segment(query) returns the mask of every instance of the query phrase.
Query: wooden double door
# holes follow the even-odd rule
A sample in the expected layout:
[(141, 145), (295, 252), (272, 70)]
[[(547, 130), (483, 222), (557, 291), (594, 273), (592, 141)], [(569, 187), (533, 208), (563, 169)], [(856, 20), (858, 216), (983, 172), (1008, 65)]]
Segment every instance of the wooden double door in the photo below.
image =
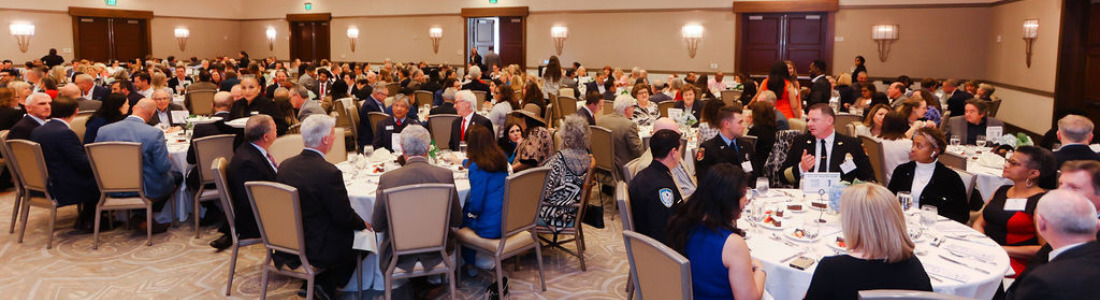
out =
[(791, 60), (804, 76), (812, 60), (821, 59), (830, 62), (832, 45), (828, 40), (829, 13), (820, 13), (764, 13), (742, 14), (740, 37), (740, 50), (738, 54), (739, 71), (752, 75), (767, 75), (772, 65), (778, 61)]
[(127, 61), (137, 58), (144, 58), (151, 53), (148, 19), (140, 19), (74, 16), (74, 20), (76, 32), (76, 57), (80, 59), (87, 59), (93, 61), (107, 61), (111, 59), (116, 59), (122, 61)]
[[(490, 46), (498, 45), (494, 50), (500, 57), (501, 67), (515, 64), (525, 69), (525, 54), (524, 44), (525, 16), (500, 16), (493, 17), (467, 18), (467, 44), (476, 49), (483, 59), (482, 64), (485, 64), (484, 58), (489, 51)], [(485, 65), (483, 72), (491, 72), (491, 66)], [(466, 51), (467, 63), (470, 56), (469, 47)]]
[(304, 61), (319, 61), (323, 59), (330, 59), (330, 21), (290, 21), (291, 30), (290, 51), (292, 58), (298, 58)]

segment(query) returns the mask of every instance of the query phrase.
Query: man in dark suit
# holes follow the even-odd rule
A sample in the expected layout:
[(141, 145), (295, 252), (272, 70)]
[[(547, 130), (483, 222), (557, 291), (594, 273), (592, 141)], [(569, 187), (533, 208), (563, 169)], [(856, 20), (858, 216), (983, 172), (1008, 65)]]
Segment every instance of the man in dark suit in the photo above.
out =
[(947, 110), (950, 111), (952, 116), (960, 116), (964, 111), (966, 102), (974, 97), (973, 95), (963, 90), (958, 89), (959, 80), (953, 79), (948, 79), (943, 82), (944, 99), (946, 97)]
[[(432, 183), (455, 184), (451, 170), (430, 165), (426, 158), (432, 141), (427, 130), (418, 124), (407, 127), (403, 130), (400, 143), (406, 163), (403, 167), (383, 174), (379, 179), (378, 188), (376, 192), (376, 199), (382, 199), (382, 192), (386, 189), (410, 185)], [(388, 232), (389, 220), (386, 214), (387, 208), (387, 202), (379, 200), (374, 202), (374, 212), (371, 223), (375, 231), (384, 235), (385, 239), (380, 247), (380, 260), (381, 268), (387, 269), (392, 256), (389, 245), (392, 241)], [(437, 265), (444, 259), (435, 253), (414, 256), (403, 256), (397, 262), (397, 267), (406, 270), (412, 270), (413, 265), (419, 261), (426, 268)], [(462, 211), (457, 193), (452, 195), (450, 218), (450, 227), (456, 228), (462, 225)], [(453, 251), (453, 230), (448, 233), (447, 252)]]
[(154, 91), (153, 100), (157, 103), (156, 111), (147, 123), (150, 125), (156, 126), (162, 123), (168, 126), (182, 125), (186, 123), (185, 117), (182, 119), (178, 119), (172, 116), (172, 111), (181, 111), (186, 112), (183, 106), (172, 102), (172, 97), (171, 93), (168, 89), (164, 88), (162, 89), (157, 89)]
[(807, 125), (809, 132), (795, 137), (792, 143), (786, 160), (783, 164), (781, 170), (792, 173), (794, 180), (792, 184), (799, 186), (801, 175), (808, 172), (827, 172), (840, 173), (843, 181), (851, 181), (858, 179), (865, 181), (874, 181), (875, 176), (868, 157), (865, 152), (860, 139), (837, 133), (834, 128), (835, 116), (831, 108), (826, 104), (814, 104), (809, 110)]
[(1006, 299), (1100, 299), (1100, 287), (1095, 284), (1096, 278), (1100, 278), (1100, 246), (1097, 242), (1097, 210), (1093, 204), (1083, 196), (1067, 190), (1058, 190), (1049, 192), (1041, 198), (1035, 209), (1035, 228), (1051, 247), (1050, 262), (1036, 267), (1028, 276), (1016, 280), (1007, 292)]
[(96, 85), (93, 77), (86, 74), (81, 74), (76, 76), (75, 85), (80, 88), (81, 93), (80, 97), (86, 100), (93, 100), (102, 101), (106, 96), (110, 94), (110, 90), (106, 87)]
[(482, 91), (486, 93), (486, 95), (491, 94), (489, 85), (480, 79), (482, 74), (480, 68), (476, 66), (470, 68), (469, 72), (470, 82), (462, 85), (461, 89), (464, 90)]
[(330, 95), (332, 95), (333, 99), (339, 99), (351, 96), (353, 91), (352, 87), (356, 84), (355, 83), (354, 74), (350, 72), (342, 72), (337, 79), (332, 83)]
[[(347, 283), (357, 266), (356, 253), (352, 247), (354, 239), (354, 231), (362, 230), (370, 228), (369, 224), (359, 217), (351, 207), (341, 171), (325, 160), (325, 156), (332, 148), (335, 138), (335, 119), (327, 116), (312, 116), (302, 123), (301, 130), (305, 148), (301, 153), (282, 162), (278, 167), (276, 181), (296, 188), (299, 194), (303, 231), (305, 238), (305, 252), (310, 264), (325, 271), (316, 276), (315, 298), (328, 299), (333, 297), (337, 288)], [(282, 261), (293, 265), (297, 256), (280, 255)]]
[(241, 84), (242, 81), (238, 78), (237, 72), (232, 70), (228, 70), (224, 72), (225, 79), (221, 83), (219, 90), (222, 91), (231, 91), (232, 87), (236, 85)]
[(740, 167), (745, 172), (750, 174), (754, 177), (762, 172), (763, 167), (752, 163), (755, 156), (753, 145), (741, 136), (745, 131), (741, 105), (723, 107), (719, 110), (718, 115), (720, 125), (719, 132), (715, 137), (701, 144), (697, 150), (695, 157), (695, 166), (697, 178), (703, 178), (710, 167), (722, 163), (729, 163)]
[(596, 120), (594, 116), (601, 110), (604, 109), (602, 96), (590, 89), (586, 94), (585, 99), (585, 104), (575, 112), (575, 114), (582, 117), (591, 125), (596, 125)]
[(831, 84), (825, 77), (826, 63), (822, 60), (819, 59), (812, 62), (810, 66), (810, 74), (812, 78), (812, 83), (811, 88), (806, 100), (807, 100), (808, 106), (818, 103), (823, 103), (828, 104), (831, 96)]
[(50, 104), (52, 101), (49, 95), (44, 93), (34, 93), (25, 100), (25, 106), (27, 113), (23, 118), (16, 122), (10, 130), (7, 139), (20, 139), (29, 140), (31, 136), (32, 131), (40, 126), (48, 120), (51, 114), (52, 109)]
[[(194, 125), (192, 136), (191, 145), (187, 151), (186, 160), (188, 164), (195, 165), (198, 163), (195, 153), (196, 147), (194, 141), (205, 137), (223, 134), (228, 134), (239, 135), (243, 131), (224, 124), (229, 120), (229, 111), (232, 102), (229, 94), (225, 92), (220, 92), (215, 95), (212, 105), (213, 116), (223, 118), (212, 123), (198, 124)], [(198, 166), (193, 166), (186, 177), (186, 184), (190, 191), (197, 191), (199, 187)], [(214, 201), (201, 202), (208, 210), (203, 219), (206, 220), (216, 220), (216, 214), (209, 210), (217, 208)], [(209, 185), (206, 190), (214, 190), (215, 186)], [(208, 219), (211, 217), (215, 217), (215, 219)]]
[(169, 88), (174, 92), (181, 93), (186, 90), (187, 86), (193, 83), (193, 79), (186, 75), (187, 68), (176, 68), (174, 74), (176, 75), (169, 79), (167, 83)]
[(451, 131), (451, 135), (448, 147), (452, 150), (456, 150), (460, 149), (460, 142), (465, 141), (466, 134), (469, 132), (470, 127), (475, 126), (483, 126), (492, 131), (494, 127), (489, 119), (473, 112), (476, 110), (476, 97), (472, 92), (464, 90), (456, 93), (455, 102), (454, 106), (460, 118), (455, 120), (452, 124)]
[(667, 244), (666, 226), (670, 217), (684, 200), (669, 170), (677, 168), (680, 161), (681, 152), (679, 147), (681, 135), (671, 130), (663, 129), (654, 133), (650, 140), (650, 149), (653, 155), (653, 160), (650, 165), (638, 173), (629, 186), (629, 193), (632, 205), (632, 209), (635, 231), (655, 239), (663, 244)]
[(595, 77), (593, 81), (586, 83), (586, 92), (585, 98), (587, 99), (590, 92), (595, 91), (604, 99), (614, 99), (614, 92), (611, 86), (611, 81), (608, 81), (608, 75), (602, 70), (598, 70)]
[[(1093, 179), (1100, 177), (1100, 162), (1091, 160), (1080, 160), (1066, 162), (1060, 169), (1061, 172), (1058, 181), (1060, 185), (1059, 189), (1072, 191), (1086, 198), (1092, 203), (1094, 207), (1100, 207), (1100, 185)], [(1050, 251), (1052, 251), (1051, 244), (1047, 243), (1041, 247), (1029, 261), (1026, 270), (1022, 273), (1018, 275), (1015, 282), (1020, 282), (1039, 266), (1049, 262)], [(1015, 284), (1009, 288), (1009, 291), (1017, 286)], [(1098, 233), (1096, 238), (1100, 239), (1100, 233)]]
[(664, 101), (673, 100), (672, 97), (664, 93), (667, 85), (663, 80), (658, 79), (653, 81), (653, 84), (651, 88), (651, 95), (649, 101), (655, 103), (659, 103)]
[[(234, 216), (237, 233), (240, 239), (256, 238), (260, 236), (258, 225), (254, 217), (244, 184), (250, 181), (275, 181), (277, 168), (273, 160), (267, 152), (276, 138), (275, 126), (272, 117), (265, 115), (258, 115), (249, 118), (245, 128), (245, 139), (248, 143), (243, 143), (236, 147), (234, 154), (227, 167), (227, 183), (234, 210)], [(232, 245), (232, 239), (227, 221), (218, 229), (223, 235), (209, 244), (220, 251), (225, 249)]]
[(1057, 136), (1062, 145), (1054, 154), (1059, 168), (1067, 161), (1078, 160), (1100, 160), (1100, 156), (1090, 148), (1088, 144), (1092, 139), (1092, 131), (1094, 127), (1093, 123), (1086, 117), (1075, 115), (1068, 115), (1058, 121), (1058, 129)]
[(435, 107), (430, 110), (429, 115), (446, 114), (457, 114), (457, 110), (455, 109), (454, 104), (455, 96), (457, 91), (453, 87), (448, 87), (442, 92), (443, 103)]
[(331, 79), (332, 77), (330, 72), (320, 68), (317, 72), (318, 76), (315, 87), (313, 91), (316, 96), (320, 99), (326, 96), (332, 95), (333, 83)]
[(289, 89), (293, 86), (293, 83), (289, 80), (289, 76), (285, 70), (281, 69), (276, 71), (274, 81), (274, 83), (270, 85), (266, 88), (264, 93), (265, 97), (273, 99), (275, 96), (275, 90), (280, 87), (283, 87)]
[(393, 143), (392, 138), (394, 134), (400, 134), (409, 124), (419, 124), (418, 120), (408, 116), (409, 108), (408, 97), (400, 97), (395, 99), (391, 107), (393, 112), (392, 117), (379, 121), (376, 127), (373, 144), (375, 149), (380, 149), (384, 148), (396, 154)]
[(90, 233), (94, 222), (95, 206), (99, 199), (99, 191), (90, 165), (84, 149), (77, 135), (70, 129), (69, 125), (78, 113), (76, 100), (66, 97), (59, 97), (51, 103), (53, 117), (31, 133), (31, 140), (40, 144), (49, 176), (47, 189), (60, 206), (84, 204), (79, 213), (77, 229), (86, 233)]
[[(949, 139), (953, 137), (959, 137), (963, 145), (972, 145), (976, 144), (977, 136), (986, 134), (988, 127), (995, 126), (1004, 126), (1003, 121), (995, 118), (986, 116), (987, 109), (987, 105), (985, 101), (977, 99), (971, 99), (966, 102), (965, 107), (965, 113), (961, 116), (953, 116), (948, 119), (943, 131)], [(988, 139), (993, 137), (985, 137)]]
[(275, 121), (277, 128), (277, 132), (280, 136), (286, 133), (289, 126), (286, 121), (283, 112), (273, 101), (262, 96), (260, 91), (258, 79), (251, 77), (247, 77), (240, 84), (243, 98), (235, 101), (229, 113), (233, 119), (247, 117), (257, 114), (266, 114), (272, 116)]
[(389, 91), (383, 82), (379, 82), (374, 85), (372, 94), (365, 101), (359, 111), (359, 118), (357, 143), (361, 150), (364, 145), (372, 145), (374, 140), (373, 128), (370, 127), (369, 116), (369, 112), (384, 112), (385, 106), (384, 100), (389, 96)]
[(139, 101), (144, 98), (141, 94), (133, 91), (133, 85), (129, 81), (123, 80), (115, 80), (111, 85), (111, 93), (119, 93), (125, 95), (131, 107), (131, 114), (134, 105)]

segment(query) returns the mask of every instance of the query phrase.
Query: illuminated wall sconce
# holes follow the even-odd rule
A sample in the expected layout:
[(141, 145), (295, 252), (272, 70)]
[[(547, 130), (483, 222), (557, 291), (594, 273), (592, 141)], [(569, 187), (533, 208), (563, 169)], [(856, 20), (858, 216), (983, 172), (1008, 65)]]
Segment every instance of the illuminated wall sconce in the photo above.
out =
[(556, 53), (559, 57), (562, 53), (565, 41), (568, 37), (568, 28), (564, 26), (555, 26), (551, 28), (551, 36), (554, 42)]
[(349, 27), (347, 30), (347, 36), (349, 40), (352, 53), (353, 52), (355, 52), (356, 44), (357, 41), (360, 33), (358, 28), (354, 27)]
[(887, 60), (890, 49), (890, 44), (891, 44), (898, 39), (899, 33), (898, 25), (876, 25), (872, 27), (872, 39), (878, 43), (878, 52), (881, 63)]
[(704, 28), (699, 25), (686, 25), (682, 27), (682, 36), (686, 44), (688, 49), (688, 53), (690, 58), (694, 58), (696, 55), (699, 43), (702, 40)]
[(175, 28), (174, 35), (177, 41), (180, 51), (185, 51), (186, 42), (189, 36), (189, 29), (181, 27), (179, 28)]
[(16, 39), (18, 43), (18, 46), (21, 52), (26, 53), (28, 50), (30, 39), (34, 36), (35, 32), (35, 25), (31, 24), (23, 23), (14, 23), (10, 25), (10, 32)]
[(1033, 18), (1024, 20), (1023, 27), (1023, 38), (1026, 44), (1025, 52), (1026, 54), (1026, 66), (1030, 68), (1032, 52), (1032, 46), (1034, 42), (1038, 35), (1038, 19)]
[(266, 31), (266, 35), (268, 42), (269, 46), (269, 50), (273, 50), (274, 45), (277, 34), (277, 33), (276, 29), (272, 27), (268, 27)]
[(429, 38), (431, 39), (433, 47), (433, 52), (438, 54), (439, 43), (443, 35), (443, 30), (439, 27), (432, 27), (429, 31)]

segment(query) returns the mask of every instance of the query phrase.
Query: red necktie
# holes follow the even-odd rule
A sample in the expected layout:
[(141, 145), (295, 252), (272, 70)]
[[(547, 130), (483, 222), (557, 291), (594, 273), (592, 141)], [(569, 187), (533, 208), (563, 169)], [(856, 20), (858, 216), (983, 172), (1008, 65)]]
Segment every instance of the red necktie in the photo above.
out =
[(270, 154), (267, 154), (267, 157), (270, 161), (272, 165), (273, 166), (277, 169), (277, 164), (276, 162)]
[(401, 126), (402, 123), (400, 119), (396, 119), (397, 126)]
[(466, 128), (466, 123), (464, 119), (461, 125), (460, 140), (463, 141), (464, 141), (465, 134)]

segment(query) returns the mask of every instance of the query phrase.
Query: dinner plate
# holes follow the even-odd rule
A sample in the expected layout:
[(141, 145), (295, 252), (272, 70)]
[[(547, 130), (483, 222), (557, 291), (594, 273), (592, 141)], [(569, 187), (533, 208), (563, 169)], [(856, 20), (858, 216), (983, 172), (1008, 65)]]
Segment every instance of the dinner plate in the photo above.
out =
[(225, 122), (226, 125), (237, 128), (244, 128), (248, 119), (248, 117), (244, 117)]
[(799, 242), (810, 243), (815, 242), (821, 238), (820, 234), (816, 237), (812, 239), (808, 238), (804, 236), (799, 238), (795, 233), (801, 229), (797, 228), (790, 228), (783, 231), (784, 235), (789, 239)]
[(847, 251), (846, 247), (842, 247), (839, 243), (838, 238), (843, 238), (842, 234), (834, 234), (825, 237), (826, 244), (831, 248), (838, 251), (842, 251), (846, 252)]
[(780, 221), (782, 226), (775, 226), (775, 224), (767, 221), (771, 219), (771, 216), (766, 216), (764, 219), (759, 222), (758, 223), (764, 228), (774, 230), (782, 230), (786, 225), (785, 223), (790, 222), (780, 218), (776, 219)]
[(193, 124), (206, 124), (213, 123), (217, 121), (222, 119), (221, 117), (211, 116), (199, 116), (195, 117), (187, 118), (187, 121)]

